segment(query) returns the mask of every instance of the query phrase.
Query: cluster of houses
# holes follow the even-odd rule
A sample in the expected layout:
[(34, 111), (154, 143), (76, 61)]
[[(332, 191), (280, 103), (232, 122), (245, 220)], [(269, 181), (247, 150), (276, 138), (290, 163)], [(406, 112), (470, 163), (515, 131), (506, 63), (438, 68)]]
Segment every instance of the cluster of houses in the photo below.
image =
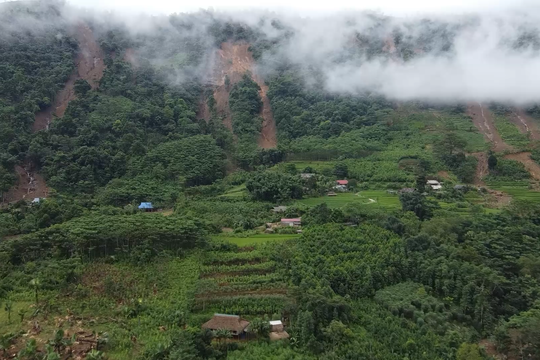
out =
[[(443, 185), (443, 183), (438, 181), (439, 180), (427, 180), (426, 185), (432, 189), (434, 191), (438, 191), (442, 189)], [(469, 188), (465, 185), (461, 185), (459, 184), (454, 186), (454, 190), (463, 191)], [(416, 191), (416, 189), (412, 188), (403, 188), (398, 192), (401, 193), (411, 193)], [(397, 191), (389, 190), (386, 192), (391, 193), (397, 193)]]
[[(250, 322), (237, 315), (222, 314), (216, 313), (211, 319), (202, 325), (202, 329), (207, 329), (212, 331), (223, 330), (228, 330), (234, 338), (239, 340), (243, 339), (247, 339), (250, 332)], [(281, 320), (274, 320), (269, 322), (270, 331), (269, 336), (270, 340), (277, 340), (289, 338), (289, 334), (285, 330), (284, 326)]]

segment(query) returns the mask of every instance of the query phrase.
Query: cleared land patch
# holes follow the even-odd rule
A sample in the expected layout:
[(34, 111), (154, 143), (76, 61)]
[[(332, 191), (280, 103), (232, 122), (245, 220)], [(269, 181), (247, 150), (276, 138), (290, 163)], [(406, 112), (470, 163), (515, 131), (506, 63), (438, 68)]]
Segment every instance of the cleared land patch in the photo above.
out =
[(325, 203), (331, 208), (340, 208), (350, 203), (360, 204), (373, 207), (378, 206), (386, 208), (400, 208), (401, 206), (398, 195), (394, 194), (391, 194), (384, 190), (369, 190), (365, 191), (361, 191), (357, 193), (347, 192), (349, 193), (339, 193), (335, 196), (328, 196), (313, 198), (308, 198), (300, 200), (297, 202), (306, 205), (313, 206)]

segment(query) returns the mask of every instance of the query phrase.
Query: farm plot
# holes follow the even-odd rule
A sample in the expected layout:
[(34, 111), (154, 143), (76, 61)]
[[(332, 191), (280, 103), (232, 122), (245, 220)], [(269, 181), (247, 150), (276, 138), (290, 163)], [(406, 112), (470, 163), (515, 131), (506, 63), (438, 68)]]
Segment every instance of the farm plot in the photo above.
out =
[(193, 311), (209, 316), (214, 313), (240, 314), (245, 317), (263, 315), (281, 314), (288, 300), (287, 293), (287, 284), (283, 276), (277, 270), (277, 264), (267, 258), (263, 251), (249, 248), (240, 248), (240, 251), (221, 252), (208, 252), (202, 260), (201, 273), (196, 294), (196, 304)]
[(257, 234), (245, 236), (241, 236), (240, 234), (222, 234), (214, 237), (214, 239), (219, 240), (223, 240), (236, 245), (245, 247), (246, 246), (252, 246), (269, 242), (283, 241), (297, 238), (301, 235), (293, 234)]
[(335, 196), (331, 197), (327, 196), (314, 198), (307, 198), (299, 201), (299, 203), (310, 206), (318, 205), (326, 202), (329, 208), (340, 208), (349, 203), (361, 204), (372, 207), (397, 208), (401, 206), (397, 195), (389, 193), (383, 190), (368, 190), (355, 193), (350, 192), (348, 193), (339, 193)]

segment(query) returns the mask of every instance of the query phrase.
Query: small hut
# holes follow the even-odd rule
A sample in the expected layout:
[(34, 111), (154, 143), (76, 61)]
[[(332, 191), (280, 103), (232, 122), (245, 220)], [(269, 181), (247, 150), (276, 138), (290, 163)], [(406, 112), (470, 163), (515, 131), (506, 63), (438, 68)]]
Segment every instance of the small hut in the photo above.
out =
[(143, 211), (146, 212), (152, 212), (157, 211), (157, 209), (153, 207), (152, 203), (150, 202), (141, 202), (141, 203), (138, 207), (138, 209)]
[(246, 329), (250, 323), (246, 320), (237, 315), (220, 314), (216, 313), (211, 319), (202, 325), (202, 329), (208, 329), (213, 331), (218, 330), (226, 330), (230, 331), (232, 335), (239, 338), (244, 336)]
[(285, 339), (289, 338), (289, 334), (284, 330), (284, 326), (281, 320), (274, 320), (269, 322), (270, 326), (270, 330), (269, 337), (271, 341), (273, 341)]

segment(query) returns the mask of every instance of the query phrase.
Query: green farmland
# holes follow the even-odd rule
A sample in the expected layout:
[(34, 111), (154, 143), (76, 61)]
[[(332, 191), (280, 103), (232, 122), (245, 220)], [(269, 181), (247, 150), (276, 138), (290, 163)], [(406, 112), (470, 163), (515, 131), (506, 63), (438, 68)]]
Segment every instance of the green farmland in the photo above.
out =
[(368, 190), (366, 191), (361, 191), (357, 193), (339, 193), (335, 196), (332, 197), (328, 196), (313, 198), (308, 198), (298, 201), (298, 203), (310, 206), (314, 206), (325, 202), (331, 208), (340, 208), (349, 203), (365, 204), (367, 206), (378, 206), (386, 208), (401, 208), (398, 195), (390, 194), (383, 190)]
[(251, 246), (268, 242), (283, 241), (297, 238), (301, 235), (291, 234), (259, 234), (243, 237), (239, 237), (232, 235), (220, 235), (212, 237), (217, 240), (221, 240), (229, 242), (235, 244), (239, 246)]

